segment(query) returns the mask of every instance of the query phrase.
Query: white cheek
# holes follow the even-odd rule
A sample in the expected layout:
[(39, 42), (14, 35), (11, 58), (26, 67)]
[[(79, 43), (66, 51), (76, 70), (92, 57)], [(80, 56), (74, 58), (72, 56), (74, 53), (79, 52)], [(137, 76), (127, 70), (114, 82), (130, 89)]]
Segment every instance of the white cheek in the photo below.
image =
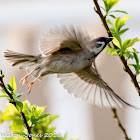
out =
[(97, 48), (98, 47), (93, 47), (90, 51), (92, 52), (99, 53), (103, 48), (105, 44), (105, 42), (97, 42), (97, 44), (101, 45), (101, 46)]
[(103, 48), (105, 44), (105, 43), (104, 41), (101, 47)]
[(97, 42), (97, 44), (102, 45), (98, 48), (103, 48), (105, 44), (105, 42)]

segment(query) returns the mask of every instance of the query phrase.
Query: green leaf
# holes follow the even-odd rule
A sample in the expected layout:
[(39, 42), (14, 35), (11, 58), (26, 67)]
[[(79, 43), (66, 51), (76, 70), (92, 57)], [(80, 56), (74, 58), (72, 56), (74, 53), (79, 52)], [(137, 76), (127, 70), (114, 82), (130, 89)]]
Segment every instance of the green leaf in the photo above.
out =
[(125, 23), (125, 21), (126, 21), (130, 18), (132, 17), (130, 16), (124, 16), (122, 20), (123, 23)]
[(119, 35), (120, 35), (124, 34), (128, 29), (129, 31), (129, 28), (125, 28), (127, 29), (124, 29), (120, 31), (119, 30)]
[(113, 23), (108, 19), (107, 18), (106, 22), (111, 25), (113, 26)]
[(129, 51), (126, 51), (125, 53), (128, 59), (130, 58), (133, 59), (133, 53)]
[(125, 11), (119, 10), (114, 10), (116, 11), (111, 11), (110, 13), (114, 12), (118, 12), (126, 14), (129, 14)]
[(57, 129), (54, 127), (52, 127), (48, 129), (48, 133), (52, 133)]
[(42, 114), (44, 115), (40, 115), (37, 119), (37, 121), (42, 119), (50, 115), (51, 114)]
[(11, 85), (7, 84), (7, 89), (12, 92), (13, 92), (13, 87), (12, 89)]
[(22, 136), (27, 136), (26, 132), (22, 130), (18, 130), (14, 131), (14, 132), (21, 135)]
[(114, 32), (115, 34), (115, 29), (112, 27), (110, 27), (110, 29), (113, 35)]
[(32, 124), (35, 124), (36, 123), (36, 119), (35, 116), (31, 116), (31, 120)]
[(120, 45), (120, 48), (122, 46), (122, 42), (120, 37), (118, 33), (114, 32), (112, 32), (113, 36), (117, 39)]
[[(67, 134), (66, 132), (63, 138), (63, 140), (66, 140), (67, 138)], [(73, 140), (73, 139), (72, 138), (72, 140)]]
[(0, 124), (2, 124), (3, 120), (2, 118), (3, 114), (4, 113), (0, 111)]
[(10, 81), (9, 84), (13, 90), (14, 93), (16, 93), (17, 85), (16, 87), (15, 77), (13, 76)]
[(25, 100), (23, 103), (23, 111), (26, 115), (26, 111), (29, 110), (30, 106), (31, 106), (29, 101)]
[(139, 72), (139, 66), (135, 64), (127, 64), (133, 66), (136, 72), (137, 75)]
[(2, 89), (0, 89), (0, 90), (2, 93), (7, 95), (7, 93)]
[(15, 98), (17, 98), (17, 99), (21, 97), (23, 93), (19, 94), (15, 94)]
[(99, 7), (105, 11), (104, 7), (101, 6)]
[(38, 116), (36, 106), (34, 105), (33, 104), (29, 110), (30, 110), (30, 116), (36, 116), (34, 117)]
[(18, 101), (16, 101), (16, 106), (19, 112), (22, 112), (23, 106), (22, 102)]
[(126, 46), (130, 43), (131, 39), (126, 39), (128, 40), (125, 40), (122, 46), (124, 47), (122, 48), (126, 48)]
[(2, 119), (5, 120), (11, 120), (16, 118), (19, 117), (19, 113), (15, 106), (13, 104), (9, 103), (8, 104), (8, 105), (4, 113), (3, 114)]
[(112, 48), (110, 44), (109, 43), (107, 44), (109, 48)]
[(124, 16), (121, 22), (120, 29), (125, 25), (125, 21), (129, 19), (131, 16)]
[(30, 119), (28, 122), (27, 122), (30, 127), (32, 126), (32, 123)]
[(114, 44), (119, 48), (121, 48), (120, 42), (116, 39), (118, 38), (114, 38), (113, 41)]
[(132, 41), (129, 42), (129, 44), (127, 44), (126, 48), (128, 48), (132, 46), (137, 42), (140, 40), (138, 38), (134, 38), (130, 40)]
[(10, 127), (13, 132), (17, 131), (18, 130), (22, 130), (22, 131), (26, 130), (26, 128), (23, 122), (21, 121), (20, 116), (16, 119), (14, 121), (13, 119)]
[(0, 95), (0, 97), (10, 97), (7, 95)]
[(133, 48), (133, 53), (132, 51), (133, 54), (137, 65), (139, 65), (139, 59), (137, 53), (139, 52), (135, 51), (137, 50)]
[(37, 115), (40, 116), (43, 112), (45, 110), (46, 106), (42, 107), (38, 107), (38, 105), (36, 109), (37, 109)]
[(115, 31), (118, 32), (119, 32), (121, 25), (120, 27), (121, 23), (121, 18), (119, 17), (120, 18), (116, 18), (115, 21)]
[(111, 48), (109, 48), (104, 51), (107, 52), (113, 55), (115, 55), (117, 53), (117, 49)]
[(113, 7), (120, 1), (118, 0), (107, 0), (107, 2), (109, 9), (108, 11)]
[(116, 17), (113, 15), (108, 15), (115, 19)]
[(109, 9), (109, 4), (108, 6), (107, 0), (103, 0), (105, 7), (106, 13), (108, 13)]
[(47, 119), (47, 123), (48, 125), (55, 120), (55, 119), (59, 117), (58, 115), (54, 115), (52, 116), (48, 116)]

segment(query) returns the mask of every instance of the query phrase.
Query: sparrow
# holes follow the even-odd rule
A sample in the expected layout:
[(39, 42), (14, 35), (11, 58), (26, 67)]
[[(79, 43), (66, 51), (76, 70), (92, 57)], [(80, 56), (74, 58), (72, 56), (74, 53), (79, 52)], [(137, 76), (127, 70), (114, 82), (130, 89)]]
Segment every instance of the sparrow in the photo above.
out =
[[(67, 91), (71, 94), (78, 98), (80, 98), (90, 103), (96, 104), (100, 104), (102, 106), (119, 107), (119, 108), (127, 106), (136, 107), (130, 104), (125, 101), (114, 92), (109, 86), (101, 77), (98, 72), (95, 63), (96, 58), (113, 38), (101, 37), (93, 39), (85, 32), (80, 29), (76, 29), (72, 26), (69, 28), (65, 27), (56, 29), (51, 31), (42, 38), (39, 43), (39, 47), (41, 54), (37, 55), (24, 54), (8, 50), (5, 53), (4, 51), (6, 59), (13, 63), (12, 66), (19, 65), (19, 69), (27, 69), (27, 75), (21, 79), (23, 86), (25, 83), (29, 83), (29, 92), (31, 92), (31, 88), (34, 83), (39, 79), (44, 76), (50, 74), (57, 74), (57, 77), (60, 78), (60, 82)], [(32, 81), (28, 81), (27, 78), (32, 75), (36, 78)], [(95, 102), (99, 100), (100, 103)]]

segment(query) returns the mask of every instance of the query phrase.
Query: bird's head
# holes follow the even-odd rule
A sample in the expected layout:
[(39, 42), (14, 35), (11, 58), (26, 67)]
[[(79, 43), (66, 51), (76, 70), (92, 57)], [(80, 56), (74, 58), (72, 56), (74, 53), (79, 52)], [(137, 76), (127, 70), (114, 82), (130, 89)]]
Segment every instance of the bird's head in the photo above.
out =
[(97, 38), (93, 40), (92, 41), (91, 47), (92, 46), (91, 48), (90, 46), (90, 51), (94, 53), (96, 55), (98, 55), (106, 46), (110, 41), (112, 41), (113, 38), (112, 38), (101, 37)]

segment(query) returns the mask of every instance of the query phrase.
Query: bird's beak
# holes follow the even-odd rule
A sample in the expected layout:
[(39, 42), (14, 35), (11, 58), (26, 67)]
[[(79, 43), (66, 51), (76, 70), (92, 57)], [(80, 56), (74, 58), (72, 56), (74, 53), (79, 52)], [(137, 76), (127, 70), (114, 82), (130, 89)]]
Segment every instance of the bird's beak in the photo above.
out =
[(108, 43), (114, 39), (112, 38), (106, 38), (106, 43)]

